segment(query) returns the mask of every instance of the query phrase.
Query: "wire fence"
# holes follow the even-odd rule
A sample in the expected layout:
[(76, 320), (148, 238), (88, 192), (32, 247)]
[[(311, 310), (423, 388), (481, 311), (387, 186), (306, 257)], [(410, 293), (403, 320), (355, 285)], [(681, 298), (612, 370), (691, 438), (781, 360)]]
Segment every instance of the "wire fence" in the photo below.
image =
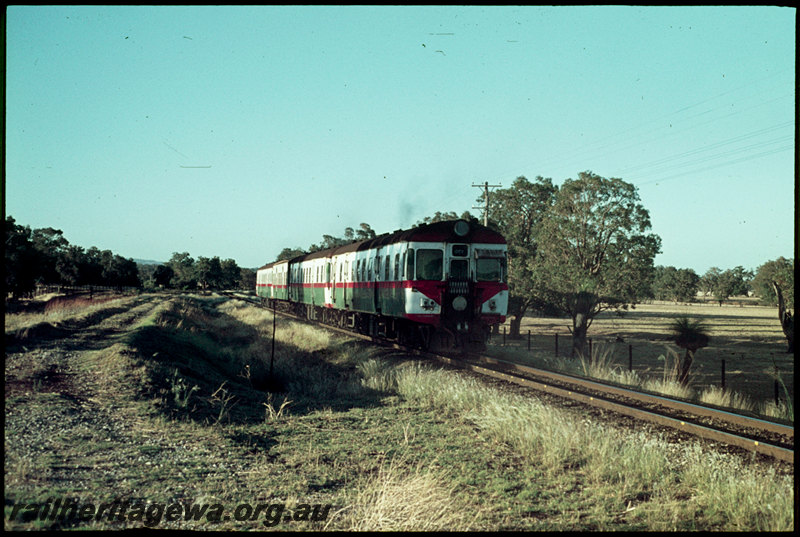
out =
[[(793, 400), (794, 355), (780, 352), (764, 351), (756, 355), (727, 348), (703, 348), (695, 353), (691, 371), (691, 386), (698, 391), (711, 387), (743, 393), (755, 401), (773, 401), (777, 404), (784, 399)], [(671, 354), (682, 357), (685, 351), (665, 339), (661, 341), (628, 341), (612, 337), (587, 338), (587, 355), (584, 361), (589, 364), (600, 355), (609, 367), (621, 371), (635, 372), (642, 379), (663, 377)], [(492, 334), (488, 348), (495, 356), (525, 364), (553, 369), (574, 364), (582, 359), (574, 355), (571, 334), (535, 334), (530, 330), (521, 333), (519, 339), (512, 339), (507, 333), (507, 326), (502, 326), (499, 334)]]
[(117, 286), (106, 286), (90, 285), (80, 286), (49, 284), (38, 284), (33, 292), (29, 294), (29, 298), (36, 298), (48, 294), (63, 294), (67, 295), (82, 294), (89, 294), (107, 292), (120, 292), (127, 293), (139, 291), (137, 287)]

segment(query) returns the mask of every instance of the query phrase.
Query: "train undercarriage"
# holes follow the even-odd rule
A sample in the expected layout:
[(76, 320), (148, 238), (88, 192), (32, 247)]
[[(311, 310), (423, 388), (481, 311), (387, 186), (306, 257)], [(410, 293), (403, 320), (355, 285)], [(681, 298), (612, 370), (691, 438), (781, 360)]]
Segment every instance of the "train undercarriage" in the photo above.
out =
[(460, 331), (455, 327), (439, 326), (411, 321), (407, 319), (383, 316), (378, 314), (348, 311), (274, 299), (262, 299), (263, 303), (269, 308), (314, 322), (356, 332), (356, 333), (427, 351), (456, 351), (463, 352), (484, 350), (489, 337), (490, 326), (474, 323), (468, 330)]

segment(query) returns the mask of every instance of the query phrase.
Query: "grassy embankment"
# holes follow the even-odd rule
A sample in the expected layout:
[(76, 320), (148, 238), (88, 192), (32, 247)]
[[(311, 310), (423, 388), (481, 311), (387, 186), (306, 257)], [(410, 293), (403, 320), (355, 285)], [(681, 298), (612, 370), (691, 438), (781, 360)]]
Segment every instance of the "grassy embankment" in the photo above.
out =
[[(92, 395), (84, 402), (66, 383), (51, 391), (44, 377), (27, 392), (6, 394), (6, 518), (11, 502), (44, 502), (47, 498), (76, 496), (85, 501), (218, 502), (231, 508), (240, 503), (284, 502), (290, 511), (305, 503), (333, 505), (325, 521), (280, 521), (276, 529), (555, 530), (789, 530), (793, 528), (793, 479), (733, 457), (705, 453), (696, 445), (673, 445), (658, 437), (626, 433), (541, 404), (536, 400), (498, 392), (470, 379), (300, 324), (279, 319), (273, 379), (268, 376), (272, 314), (235, 300), (189, 297), (167, 301), (105, 348), (80, 352), (49, 348), (46, 353), (72, 353)], [(87, 428), (68, 420), (48, 438), (48, 450), (31, 449), (33, 456), (22, 457), (26, 442), (20, 413), (33, 420), (42, 413), (68, 416), (92, 405), (94, 424)], [(263, 520), (208, 522), (162, 522), (160, 526), (211, 529), (264, 529)], [(56, 521), (6, 521), (6, 528), (60, 527)], [(124, 527), (120, 522), (92, 521), (81, 528)], [(276, 383), (285, 390), (274, 394), (262, 390)]]

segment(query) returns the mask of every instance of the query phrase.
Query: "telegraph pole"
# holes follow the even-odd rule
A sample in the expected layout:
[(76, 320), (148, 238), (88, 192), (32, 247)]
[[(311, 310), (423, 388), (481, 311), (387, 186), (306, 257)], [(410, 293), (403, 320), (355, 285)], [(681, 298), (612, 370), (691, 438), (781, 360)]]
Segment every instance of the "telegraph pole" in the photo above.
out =
[(473, 187), (484, 188), (484, 207), (473, 207), (473, 209), (483, 209), (484, 213), (484, 226), (488, 226), (489, 200), (489, 188), (497, 188), (503, 185), (489, 185), (488, 182), (484, 182), (484, 184), (472, 184)]

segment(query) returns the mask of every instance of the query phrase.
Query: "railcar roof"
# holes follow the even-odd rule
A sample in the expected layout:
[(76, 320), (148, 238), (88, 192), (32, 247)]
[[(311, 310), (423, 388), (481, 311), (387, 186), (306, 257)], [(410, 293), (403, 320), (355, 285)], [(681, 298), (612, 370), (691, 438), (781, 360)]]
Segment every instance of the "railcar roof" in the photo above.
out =
[[(398, 230), (394, 232), (383, 234), (373, 238), (360, 241), (295, 257), (288, 261), (294, 263), (332, 256), (355, 251), (361, 251), (399, 242), (450, 242), (500, 244), (506, 244), (504, 237), (499, 233), (476, 222), (469, 222), (469, 232), (464, 236), (457, 235), (454, 230), (455, 224), (458, 220), (451, 220), (422, 225), (406, 230)], [(267, 268), (279, 262), (275, 262), (260, 268)]]
[(280, 261), (275, 261), (258, 268), (257, 271), (259, 271), (265, 269), (282, 264), (288, 263), (290, 261), (288, 260), (278, 260)]

